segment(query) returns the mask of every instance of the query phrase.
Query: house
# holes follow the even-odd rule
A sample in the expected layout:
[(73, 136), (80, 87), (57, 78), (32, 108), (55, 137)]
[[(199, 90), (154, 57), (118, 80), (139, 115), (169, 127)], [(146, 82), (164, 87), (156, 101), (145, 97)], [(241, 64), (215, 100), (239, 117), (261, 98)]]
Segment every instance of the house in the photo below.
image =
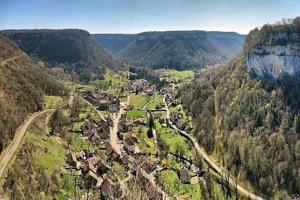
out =
[(133, 145), (139, 142), (139, 139), (134, 135), (133, 134), (129, 134), (125, 139), (125, 143), (129, 145)]
[(136, 148), (135, 144), (131, 145), (132, 144), (126, 144), (128, 143), (124, 144), (124, 150), (129, 154), (137, 153), (136, 152)]
[(107, 117), (107, 122), (110, 127), (113, 127), (114, 123), (112, 122), (114, 122), (112, 117), (110, 116)]
[(199, 178), (196, 174), (196, 176), (193, 176), (191, 179), (191, 184), (198, 184), (199, 182)]
[(150, 158), (144, 157), (143, 156), (140, 162), (140, 167), (148, 173), (151, 173), (156, 170), (157, 167), (154, 161), (153, 162)]
[(112, 160), (117, 160), (121, 157), (120, 156), (115, 150), (111, 144), (111, 143), (108, 142), (105, 147), (106, 151), (106, 155), (108, 155), (111, 161)]
[(115, 113), (119, 111), (120, 105), (115, 103), (112, 103), (108, 105), (108, 109), (111, 113)]
[(82, 161), (86, 159), (86, 155), (85, 151), (81, 149), (77, 156), (77, 159), (80, 161)]
[(186, 122), (182, 120), (178, 120), (175, 124), (176, 125), (178, 129), (183, 130), (185, 130), (186, 126), (187, 128), (187, 123)]
[(99, 100), (97, 104), (97, 109), (101, 111), (109, 110), (108, 109), (108, 108), (111, 102), (105, 99), (101, 100)]
[(191, 182), (191, 177), (188, 170), (185, 168), (180, 168), (182, 169), (178, 170), (178, 176), (181, 182), (185, 184), (190, 184)]
[(119, 127), (120, 125), (120, 130), (123, 132), (127, 132), (132, 129), (133, 125), (133, 122), (126, 122), (126, 120), (120, 120)]
[(173, 101), (173, 97), (171, 93), (167, 93), (165, 96), (166, 101)]
[(101, 196), (105, 198), (106, 199), (115, 199), (119, 198), (123, 195), (123, 191), (120, 184), (118, 183), (114, 183), (111, 179), (107, 178), (105, 178), (101, 185), (100, 189), (101, 191)]
[(159, 110), (164, 108), (164, 103), (160, 103), (156, 105), (155, 108), (155, 109)]
[(119, 163), (122, 165), (128, 165), (129, 164), (129, 160), (127, 156), (123, 156), (119, 159)]
[(170, 121), (174, 124), (180, 119), (179, 114), (176, 112), (171, 112), (170, 115)]
[(152, 96), (154, 93), (154, 91), (150, 88), (145, 91), (145, 92), (148, 96)]
[(77, 160), (76, 155), (74, 152), (69, 152), (68, 156), (67, 154), (67, 158), (66, 162), (77, 169), (79, 169), (81, 165), (81, 163)]
[(94, 156), (92, 157), (91, 157), (87, 159), (83, 162), (83, 170), (86, 172), (90, 170), (94, 170), (95, 171), (97, 163), (102, 159), (98, 156)]
[(105, 173), (110, 170), (111, 170), (111, 167), (102, 160), (98, 160), (100, 161), (98, 162), (96, 168), (97, 174), (100, 174), (101, 175)]
[(96, 187), (100, 187), (102, 185), (103, 181), (104, 180), (100, 177), (94, 172), (90, 170), (90, 171), (87, 172), (84, 177), (85, 183), (85, 187), (89, 187), (88, 188), (95, 186)]

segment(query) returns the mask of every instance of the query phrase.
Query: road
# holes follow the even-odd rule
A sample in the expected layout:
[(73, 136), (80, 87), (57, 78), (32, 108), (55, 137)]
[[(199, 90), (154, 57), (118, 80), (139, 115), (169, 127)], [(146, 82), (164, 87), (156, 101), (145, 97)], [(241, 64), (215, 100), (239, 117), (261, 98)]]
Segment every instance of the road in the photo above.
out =
[[(174, 125), (170, 122), (170, 124), (173, 129), (178, 133), (188, 139), (192, 142), (194, 147), (198, 154), (202, 156), (202, 157), (210, 167), (216, 171), (219, 175), (223, 175), (226, 174), (224, 170), (215, 163), (208, 155), (203, 148), (201, 148), (199, 144), (195, 138), (186, 132), (179, 129)], [(237, 189), (240, 195), (251, 198), (251, 199), (256, 200), (263, 200), (263, 198), (254, 194), (238, 184), (237, 185)], [(170, 121), (170, 111), (165, 99), (165, 95), (163, 101), (164, 102), (166, 110), (166, 118)], [(230, 177), (229, 178), (229, 182), (231, 186), (235, 186), (236, 185), (236, 181)]]
[(26, 133), (28, 128), (30, 125), (34, 120), (36, 118), (43, 114), (50, 112), (52, 112), (56, 109), (48, 109), (34, 114), (21, 125), (16, 131), (15, 136), (13, 140), (2, 152), (0, 158), (0, 177), (2, 177), (4, 171), (8, 163), (17, 149), (20, 144), (22, 140), (22, 139)]

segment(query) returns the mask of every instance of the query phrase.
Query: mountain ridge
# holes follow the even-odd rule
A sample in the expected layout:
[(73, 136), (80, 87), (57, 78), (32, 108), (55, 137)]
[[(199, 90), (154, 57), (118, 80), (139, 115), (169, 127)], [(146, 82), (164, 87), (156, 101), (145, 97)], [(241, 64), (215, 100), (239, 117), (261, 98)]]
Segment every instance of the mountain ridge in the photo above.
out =
[[(237, 54), (241, 51), (245, 36), (234, 32), (204, 31), (154, 31), (152, 32), (144, 32), (137, 34), (93, 34), (91, 35), (93, 39), (103, 45), (103, 47), (118, 57), (123, 59), (133, 65), (155, 68), (159, 68), (163, 67), (180, 69), (191, 68), (200, 68), (204, 66), (217, 64), (225, 62)], [(123, 44), (119, 44), (121, 40)], [(116, 48), (114, 47), (120, 45)]]
[(122, 63), (104, 50), (100, 45), (92, 40), (89, 33), (87, 31), (79, 29), (22, 29), (18, 30), (4, 30), (0, 31), (1, 34), (9, 38), (13, 41), (33, 59), (43, 60), (49, 67), (57, 66), (61, 66), (69, 73), (76, 73), (79, 79), (83, 81), (88, 81), (97, 78), (101, 79), (106, 68), (121, 68)]

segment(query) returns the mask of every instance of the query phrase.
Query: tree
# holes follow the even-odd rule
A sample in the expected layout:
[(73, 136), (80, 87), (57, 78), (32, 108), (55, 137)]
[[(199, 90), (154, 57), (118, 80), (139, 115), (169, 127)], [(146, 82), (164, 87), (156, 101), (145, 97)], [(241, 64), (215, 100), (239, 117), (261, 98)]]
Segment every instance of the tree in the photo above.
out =
[(66, 126), (69, 122), (68, 118), (64, 115), (61, 109), (57, 109), (53, 114), (49, 123), (52, 130), (52, 133), (59, 133), (63, 134), (64, 130), (63, 131), (65, 124)]

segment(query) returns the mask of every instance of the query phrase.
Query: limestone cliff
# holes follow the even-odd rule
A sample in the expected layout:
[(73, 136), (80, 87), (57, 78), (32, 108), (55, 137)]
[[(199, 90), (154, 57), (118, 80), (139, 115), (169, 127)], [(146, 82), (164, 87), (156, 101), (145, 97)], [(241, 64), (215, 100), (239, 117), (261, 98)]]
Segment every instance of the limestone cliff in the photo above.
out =
[(286, 24), (282, 25), (266, 25), (260, 30), (257, 29), (251, 32), (247, 38), (245, 45), (244, 56), (247, 71), (255, 74), (259, 76), (270, 76), (275, 78), (279, 76), (284, 73), (291, 75), (297, 75), (300, 71), (300, 25), (294, 24)]

